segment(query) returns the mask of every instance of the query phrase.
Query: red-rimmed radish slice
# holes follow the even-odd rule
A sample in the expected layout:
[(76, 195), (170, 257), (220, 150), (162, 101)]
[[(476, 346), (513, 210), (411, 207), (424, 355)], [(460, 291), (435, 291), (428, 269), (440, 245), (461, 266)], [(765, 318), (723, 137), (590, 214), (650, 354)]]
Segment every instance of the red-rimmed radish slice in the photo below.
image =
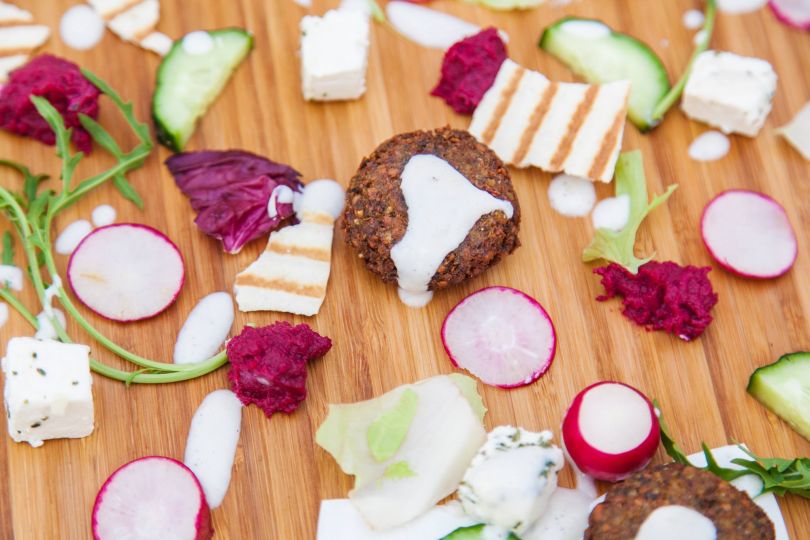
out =
[(709, 203), (704, 210), (701, 222), (701, 231), (704, 243), (712, 256), (722, 267), (741, 276), (762, 279), (777, 277), (787, 272), (793, 265), (797, 256), (798, 246), (795, 234), (784, 210), (776, 201), (761, 193), (745, 190), (729, 190), (720, 194)]
[(179, 294), (185, 279), (183, 259), (176, 245), (162, 233), (153, 228), (141, 224), (122, 223), (99, 228), (84, 238), (72, 255), (68, 264), (67, 277), (72, 289), (82, 303), (103, 317), (122, 322), (139, 320), (155, 316), (171, 305)]
[(470, 372), (486, 384), (503, 388), (512, 388), (527, 385), (535, 381), (549, 369), (556, 351), (556, 335), (551, 319), (545, 310), (535, 299), (516, 289), (505, 287), (490, 287), (478, 291), (468, 296), (452, 309), (444, 321), (441, 334), (445, 349), (454, 365)]
[(190, 469), (175, 459), (158, 456), (149, 456), (127, 463), (115, 471), (102, 486), (96, 498), (92, 515), (92, 528), (94, 540), (207, 540), (213, 537), (210, 512), (201, 485)]
[(646, 396), (631, 386), (619, 382), (603, 381), (587, 387), (575, 397), (564, 418), (562, 426), (562, 436), (565, 449), (570, 458), (582, 472), (600, 480), (615, 482), (623, 479), (646, 466), (655, 453), (660, 441), (659, 423), (652, 404)]
[(793, 27), (805, 30), (810, 30), (810, 0), (769, 0), (769, 6), (779, 20)]

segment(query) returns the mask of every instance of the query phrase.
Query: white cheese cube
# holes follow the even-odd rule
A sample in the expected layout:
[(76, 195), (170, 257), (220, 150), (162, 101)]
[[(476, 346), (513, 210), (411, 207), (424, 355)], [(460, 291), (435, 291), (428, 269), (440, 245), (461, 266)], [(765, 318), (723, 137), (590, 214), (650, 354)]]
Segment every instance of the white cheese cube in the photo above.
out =
[(771, 65), (766, 61), (756, 58), (740, 56), (729, 52), (707, 51), (698, 56), (695, 61), (683, 95), (682, 108), (685, 114), (691, 118), (721, 129), (724, 133), (738, 133), (752, 137), (756, 135), (762, 127), (770, 111), (777, 83), (777, 76)]
[(368, 59), (370, 20), (363, 12), (352, 10), (331, 10), (322, 17), (306, 16), (301, 20), (301, 45), (302, 83), (304, 98), (308, 100), (324, 101), (357, 99), (365, 93), (366, 88), (365, 77)]
[(89, 364), (89, 347), (78, 344), (65, 344), (61, 342), (24, 337), (16, 337), (8, 342), (6, 355), (2, 360), (2, 368), (4, 375), (4, 397), (9, 435), (17, 442), (27, 442), (35, 447), (40, 446), (44, 440), (62, 438), (80, 438), (90, 435), (94, 428), (94, 409), (92, 395), (92, 380)]

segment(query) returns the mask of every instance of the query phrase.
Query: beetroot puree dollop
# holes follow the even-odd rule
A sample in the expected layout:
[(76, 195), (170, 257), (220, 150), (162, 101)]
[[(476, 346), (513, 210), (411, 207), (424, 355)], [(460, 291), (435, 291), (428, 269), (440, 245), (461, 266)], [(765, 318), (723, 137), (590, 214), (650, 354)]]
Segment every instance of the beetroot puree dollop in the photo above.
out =
[(718, 296), (714, 291), (708, 277), (709, 267), (699, 268), (692, 266), (683, 267), (673, 262), (659, 262), (651, 261), (639, 267), (638, 274), (634, 275), (621, 266), (614, 263), (594, 270), (596, 274), (603, 276), (601, 282), (605, 289), (605, 294), (596, 299), (602, 302), (617, 296), (623, 299), (623, 314), (637, 324), (653, 330), (664, 330), (688, 341), (700, 336), (708, 325), (712, 322), (711, 310), (718, 301)]
[(441, 70), (441, 78), (436, 87), (432, 90), (431, 95), (442, 98), (457, 112), (463, 114), (471, 114), (475, 109), (487, 91), (493, 84), (501, 65), (507, 58), (506, 47), (495, 28), (488, 28), (475, 35), (460, 41), (451, 46), (445, 54)]
[(41, 55), (11, 73), (7, 84), (0, 88), (0, 127), (11, 132), (36, 139), (51, 146), (55, 143), (55, 134), (48, 124), (39, 114), (29, 98), (33, 95), (45, 97), (62, 115), (67, 128), (73, 128), (72, 139), (78, 149), (86, 153), (92, 150), (92, 139), (88, 132), (82, 128), (79, 118), (79, 112), (96, 119), (99, 111), (98, 100), (100, 92), (90, 81), (83, 76), (77, 65), (66, 60), (49, 55)]
[(332, 346), (331, 340), (316, 333), (305, 324), (294, 326), (285, 322), (278, 322), (272, 325), (259, 328), (245, 327), (242, 332), (227, 344), (227, 354), (231, 367), (228, 375), (234, 391), (244, 405), (257, 404), (269, 419), (275, 412), (293, 413), (306, 397), (307, 362), (324, 356)]

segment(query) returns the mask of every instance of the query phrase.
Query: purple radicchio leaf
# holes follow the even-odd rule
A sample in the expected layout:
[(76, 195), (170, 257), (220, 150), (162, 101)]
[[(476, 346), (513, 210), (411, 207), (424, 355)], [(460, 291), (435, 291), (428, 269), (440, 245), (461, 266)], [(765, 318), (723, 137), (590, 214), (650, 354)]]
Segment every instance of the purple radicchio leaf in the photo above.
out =
[(167, 159), (166, 164), (180, 190), (189, 198), (192, 208), (198, 213), (194, 223), (206, 234), (221, 240), (225, 251), (229, 253), (236, 253), (247, 243), (257, 238), (266, 236), (294, 216), (293, 203), (285, 202), (289, 197), (274, 197), (275, 215), (272, 219), (268, 213), (268, 203), (274, 190), (283, 185), (295, 192), (302, 193), (303, 186), (299, 179), (300, 173), (290, 167), (241, 150), (224, 151), (206, 151), (179, 153)]

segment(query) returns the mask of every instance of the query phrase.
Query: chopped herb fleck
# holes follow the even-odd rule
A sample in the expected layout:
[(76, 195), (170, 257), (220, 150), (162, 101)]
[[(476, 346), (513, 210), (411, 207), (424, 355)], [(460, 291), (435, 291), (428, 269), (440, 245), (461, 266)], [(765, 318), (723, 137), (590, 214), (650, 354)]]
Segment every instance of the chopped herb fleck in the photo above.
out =
[(79, 382), (78, 380), (74, 380), (70, 383), (74, 386), (76, 386), (80, 383)]
[(39, 422), (37, 422), (33, 424), (30, 426), (33, 430), (33, 428), (37, 428), (41, 426), (41, 423)]
[(46, 376), (47, 374), (45, 370), (41, 368), (36, 368), (36, 371), (42, 376)]

